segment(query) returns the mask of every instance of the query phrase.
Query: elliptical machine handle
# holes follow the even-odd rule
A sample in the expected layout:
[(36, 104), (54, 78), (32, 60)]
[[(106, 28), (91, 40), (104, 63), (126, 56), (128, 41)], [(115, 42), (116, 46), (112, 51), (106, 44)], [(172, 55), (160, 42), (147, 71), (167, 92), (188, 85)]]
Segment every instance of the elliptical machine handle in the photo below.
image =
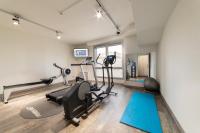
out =
[(117, 54), (116, 56), (116, 52), (115, 50), (113, 57), (114, 55), (114, 59), (113, 64), (116, 62)]
[(98, 61), (101, 54), (99, 54), (96, 59), (96, 63), (101, 65), (103, 64), (98, 62)]

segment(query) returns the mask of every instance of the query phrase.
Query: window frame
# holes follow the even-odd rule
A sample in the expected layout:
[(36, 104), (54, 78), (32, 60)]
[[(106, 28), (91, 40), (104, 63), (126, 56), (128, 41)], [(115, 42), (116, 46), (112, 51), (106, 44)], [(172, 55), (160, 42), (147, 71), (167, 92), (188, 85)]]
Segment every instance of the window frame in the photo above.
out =
[[(110, 42), (94, 46), (93, 52), (93, 56), (95, 60), (97, 57), (96, 53), (96, 49), (99, 48), (105, 47), (106, 51), (106, 57), (108, 54), (108, 47), (113, 46), (121, 45), (122, 47), (122, 67), (113, 67), (113, 71), (115, 69), (121, 69), (122, 71), (122, 77), (113, 77), (113, 79), (124, 79), (125, 75), (124, 74), (124, 48), (123, 41), (118, 41), (114, 42)], [(93, 66), (95, 67), (95, 71), (97, 69), (103, 69), (100, 67)], [(102, 76), (97, 76), (97, 78), (102, 78)], [(107, 78), (106, 76), (105, 78)]]

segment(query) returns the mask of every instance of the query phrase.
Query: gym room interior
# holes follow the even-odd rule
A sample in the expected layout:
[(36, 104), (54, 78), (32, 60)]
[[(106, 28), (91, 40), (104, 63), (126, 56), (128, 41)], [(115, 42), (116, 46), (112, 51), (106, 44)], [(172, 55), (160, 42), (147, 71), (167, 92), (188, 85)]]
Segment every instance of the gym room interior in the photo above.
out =
[(200, 78), (199, 74), (200, 64), (200, 16), (200, 0), (0, 0), (0, 96), (0, 133), (200, 133), (200, 104), (197, 102), (200, 101)]

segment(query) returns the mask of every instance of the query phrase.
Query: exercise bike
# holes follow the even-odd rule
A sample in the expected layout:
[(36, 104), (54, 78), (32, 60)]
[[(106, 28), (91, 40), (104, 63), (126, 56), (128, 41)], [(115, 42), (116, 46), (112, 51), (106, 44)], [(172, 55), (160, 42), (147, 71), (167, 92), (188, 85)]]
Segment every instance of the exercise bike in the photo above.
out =
[[(91, 87), (90, 82), (86, 81), (78, 82), (73, 86), (72, 87), (69, 92), (64, 95), (63, 99), (63, 103), (65, 115), (65, 118), (68, 123), (67, 124), (73, 123), (72, 124), (76, 125), (74, 126), (78, 126), (80, 122), (79, 118), (81, 117), (83, 118), (87, 118), (88, 115), (98, 107), (99, 107), (103, 100), (107, 97), (112, 94), (117, 95), (117, 93), (111, 91), (114, 85), (113, 79), (113, 75), (112, 66), (116, 61), (116, 53), (113, 55), (108, 55), (104, 60), (102, 66), (102, 70), (106, 69), (108, 77), (108, 86), (105, 91), (100, 90), (101, 92), (97, 94), (97, 91), (91, 91)], [(103, 75), (103, 85), (105, 85), (104, 74)], [(99, 55), (97, 59), (97, 63), (98, 61), (98, 59), (100, 55)]]

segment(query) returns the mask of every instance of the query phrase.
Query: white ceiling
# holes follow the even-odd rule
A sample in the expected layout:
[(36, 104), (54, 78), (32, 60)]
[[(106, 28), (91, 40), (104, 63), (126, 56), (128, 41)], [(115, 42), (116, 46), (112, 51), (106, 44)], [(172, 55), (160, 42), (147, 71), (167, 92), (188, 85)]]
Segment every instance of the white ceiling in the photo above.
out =
[(164, 28), (169, 16), (172, 12), (176, 5), (177, 1), (178, 0), (131, 0), (132, 2), (133, 11), (134, 15), (135, 25), (137, 37), (139, 44), (146, 45), (151, 44), (155, 44), (159, 43), (160, 39), (161, 39)]
[[(95, 17), (95, 12), (97, 8), (98, 10), (98, 5), (95, 0), (82, 0), (82, 1), (65, 12), (64, 11), (64, 15), (60, 15), (58, 12), (78, 0), (0, 0), (0, 8), (13, 13), (16, 13), (23, 17), (34, 21), (47, 26), (63, 32), (62, 37), (62, 41), (72, 44), (78, 44), (85, 43), (89, 41), (105, 37), (110, 36), (116, 33), (116, 30), (111, 23), (108, 18), (104, 18), (99, 20)], [(116, 22), (120, 27), (123, 31), (128, 26), (134, 22), (132, 8), (131, 4), (129, 0), (100, 0), (105, 6), (108, 11)], [(12, 25), (12, 16), (0, 12), (0, 25), (6, 26), (34, 34), (38, 34), (52, 38), (55, 38), (55, 33), (52, 32), (32, 24), (24, 21), (22, 21), (20, 25), (16, 27)]]

